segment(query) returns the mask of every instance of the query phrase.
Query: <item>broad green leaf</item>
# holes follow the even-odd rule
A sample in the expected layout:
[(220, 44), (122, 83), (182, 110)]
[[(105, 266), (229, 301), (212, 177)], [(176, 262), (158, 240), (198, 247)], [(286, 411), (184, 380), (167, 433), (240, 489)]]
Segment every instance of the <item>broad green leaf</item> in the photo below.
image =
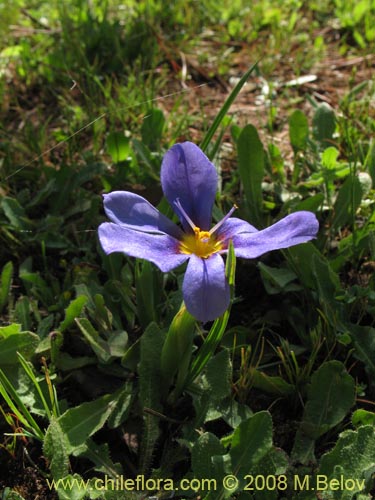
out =
[(107, 341), (110, 355), (114, 357), (123, 357), (127, 350), (128, 339), (128, 335), (126, 331), (113, 331)]
[(128, 159), (129, 156), (131, 156), (131, 148), (129, 139), (121, 132), (113, 132), (108, 135), (106, 142), (107, 153), (111, 156), (113, 162), (117, 164)]
[(270, 267), (260, 262), (257, 264), (260, 271), (262, 280), (267, 292), (270, 294), (275, 294), (283, 292), (292, 291), (301, 289), (300, 285), (293, 283), (297, 277), (294, 272), (287, 268), (280, 268)]
[(69, 409), (62, 415), (57, 420), (65, 436), (67, 443), (67, 453), (71, 453), (76, 449), (85, 443), (87, 439), (100, 429), (101, 429), (114, 409), (117, 403), (115, 395), (106, 395), (91, 402), (86, 402), (76, 407)]
[(226, 397), (231, 391), (231, 379), (232, 371), (229, 350), (224, 349), (212, 358), (210, 360), (207, 364), (205, 371), (205, 379), (208, 385), (208, 389), (212, 394), (213, 400), (218, 401)]
[(104, 474), (108, 475), (110, 478), (115, 479), (123, 472), (121, 465), (117, 463), (113, 463), (110, 455), (110, 451), (108, 443), (100, 444), (96, 443), (92, 438), (89, 438), (84, 445), (77, 450), (77, 456), (86, 458), (90, 460), (95, 466), (95, 470)]
[(304, 211), (302, 210), (310, 211), (316, 213), (322, 206), (324, 202), (325, 197), (323, 193), (318, 193), (318, 194), (311, 196), (310, 196), (293, 207), (293, 211)]
[(282, 377), (276, 376), (270, 376), (265, 373), (258, 370), (254, 368), (251, 371), (252, 383), (254, 387), (262, 391), (279, 396), (287, 396), (292, 394), (295, 392), (295, 388), (290, 384), (285, 381)]
[(148, 146), (152, 151), (157, 150), (160, 148), (161, 141), (165, 124), (165, 118), (163, 112), (159, 109), (151, 109), (146, 115), (143, 120), (142, 126), (141, 128), (142, 142)]
[(331, 225), (332, 227), (332, 231), (335, 232), (347, 224), (351, 224), (354, 222), (355, 214), (361, 202), (363, 192), (362, 189), (361, 184), (357, 176), (349, 175), (339, 190), (338, 195), (333, 208), (334, 210), (334, 214)]
[(82, 500), (86, 498), (90, 489), (89, 482), (77, 474), (65, 476), (56, 486), (56, 492), (57, 490), (59, 500)]
[(33, 230), (34, 227), (31, 221), (28, 219), (24, 209), (20, 204), (15, 198), (7, 197), (3, 197), (1, 201), (1, 205), (4, 212), (13, 227), (20, 230), (27, 231)]
[(307, 143), (309, 132), (308, 121), (306, 115), (302, 111), (297, 109), (292, 114), (289, 118), (289, 135), (291, 144), (295, 152), (299, 150), (305, 150)]
[(103, 340), (87, 318), (76, 318), (75, 320), (81, 331), (86, 340), (93, 350), (101, 362), (106, 363), (111, 359), (111, 355), (109, 351), (108, 343)]
[(339, 154), (339, 150), (334, 147), (328, 147), (323, 151), (322, 155), (322, 159), (321, 159), (323, 167), (329, 170), (333, 170), (336, 168), (337, 164), (337, 159)]
[(17, 352), (21, 353), (26, 359), (30, 359), (35, 352), (39, 342), (39, 338), (36, 334), (29, 332), (20, 332), (9, 335), (5, 338), (0, 339), (0, 366), (18, 363)]
[(324, 259), (323, 255), (319, 251), (312, 242), (307, 242), (302, 245), (297, 245), (283, 251), (291, 268), (299, 278), (301, 282), (305, 287), (315, 289), (315, 280), (311, 264), (313, 258), (319, 258)]
[(362, 409), (358, 409), (353, 413), (352, 418), (352, 422), (355, 427), (359, 427), (365, 425), (370, 425), (375, 426), (375, 413)]
[(76, 298), (70, 302), (68, 306), (65, 310), (65, 316), (64, 320), (60, 324), (59, 329), (62, 333), (73, 324), (75, 319), (80, 315), (84, 307), (88, 300), (86, 296), (81, 295)]
[(328, 104), (323, 102), (317, 108), (314, 115), (313, 120), (313, 135), (315, 139), (320, 143), (323, 148), (332, 145), (332, 141), (333, 135), (335, 131), (336, 125), (336, 121), (335, 114), (332, 108)]
[(348, 326), (348, 330), (355, 348), (354, 353), (355, 357), (362, 361), (369, 376), (369, 381), (371, 385), (374, 385), (375, 373), (375, 329), (370, 327), (349, 324)]
[(294, 460), (298, 460), (302, 463), (306, 463), (314, 458), (314, 444), (317, 439), (329, 430), (340, 423), (348, 413), (353, 405), (355, 400), (355, 384), (354, 380), (346, 371), (344, 365), (340, 362), (335, 360), (324, 363), (313, 375), (311, 379), (311, 384), (308, 390), (308, 396), (299, 430), (297, 433), (292, 454)]
[(215, 455), (225, 455), (225, 448), (218, 438), (214, 435), (208, 432), (204, 432), (194, 444), (191, 453), (192, 467), (192, 471), (195, 477), (202, 479), (207, 478), (217, 478), (217, 472), (214, 464), (211, 458)]
[(1, 337), (5, 338), (11, 335), (16, 334), (21, 332), (21, 325), (17, 323), (12, 323), (12, 324), (5, 326), (0, 326), (0, 339)]
[(120, 426), (124, 422), (128, 416), (131, 408), (131, 403), (134, 397), (135, 391), (133, 383), (127, 382), (118, 394), (116, 407), (115, 407), (108, 420), (108, 424), (109, 428), (116, 428)]
[(163, 385), (164, 390), (167, 390), (170, 385), (172, 385), (175, 376), (177, 373), (178, 384), (177, 393), (181, 390), (186, 379), (192, 353), (193, 345), (193, 339), (196, 327), (196, 320), (186, 309), (183, 304), (173, 319), (168, 331), (163, 347), (161, 355), (161, 369)]
[(243, 422), (235, 429), (232, 440), (229, 454), (231, 458), (232, 471), (238, 478), (242, 478), (247, 474), (251, 473), (252, 469), (272, 448), (272, 420), (270, 415), (266, 410), (253, 415), (247, 420)]
[(260, 140), (256, 128), (252, 125), (245, 126), (240, 135), (237, 143), (239, 171), (245, 194), (249, 217), (250, 221), (256, 226), (262, 226), (262, 205), (263, 201), (262, 192), (262, 182), (264, 175), (265, 158), (263, 146)]
[(354, 431), (350, 430), (344, 431), (340, 436), (333, 450), (322, 456), (318, 473), (319, 475), (326, 476), (328, 481), (335, 479), (340, 481), (341, 477), (352, 480), (350, 487), (339, 488), (335, 491), (330, 489), (321, 492), (322, 499), (327, 500), (350, 500), (359, 492), (368, 493), (373, 484), (373, 475), (375, 472), (375, 428), (372, 426), (363, 426)]
[(69, 447), (64, 433), (58, 421), (53, 416), (50, 421), (50, 424), (47, 430), (43, 444), (43, 452), (49, 461), (49, 468), (52, 474), (53, 479), (58, 479), (66, 476), (69, 471), (69, 455), (68, 451)]
[[(289, 465), (289, 458), (285, 452), (280, 449), (272, 448), (252, 469), (251, 474), (254, 478), (259, 475), (260, 479), (260, 488), (256, 492), (256, 500), (277, 500), (279, 497), (279, 491), (274, 486), (278, 484), (279, 479), (278, 476), (285, 474)], [(280, 484), (287, 484), (287, 478), (285, 482)]]

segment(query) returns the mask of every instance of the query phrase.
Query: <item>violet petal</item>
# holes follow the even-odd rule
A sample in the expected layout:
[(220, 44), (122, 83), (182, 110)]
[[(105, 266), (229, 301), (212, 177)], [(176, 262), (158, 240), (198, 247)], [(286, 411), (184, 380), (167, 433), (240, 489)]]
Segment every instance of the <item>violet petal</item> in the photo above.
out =
[(210, 230), (212, 209), (217, 189), (218, 179), (217, 173), (215, 167), (201, 150), (195, 144), (188, 142), (174, 145), (164, 156), (161, 169), (161, 182), (164, 194), (179, 217), (183, 226), (186, 231), (192, 231), (182, 214), (174, 204), (176, 200), (180, 201), (181, 205), (194, 224), (202, 230)]
[(167, 234), (159, 232), (151, 234), (114, 223), (104, 223), (99, 226), (99, 239), (103, 249), (106, 254), (114, 252), (121, 252), (133, 257), (145, 259), (157, 265), (161, 271), (167, 272), (177, 267), (188, 259), (190, 255), (180, 254), (178, 250), (179, 246), (179, 241)]
[(207, 322), (215, 319), (225, 312), (229, 305), (230, 299), (230, 290), (225, 275), (225, 268), (223, 259), (219, 254), (215, 254), (206, 259), (200, 258), (193, 254), (190, 258), (188, 266), (185, 275), (182, 288), (183, 296), (187, 309), (194, 317), (203, 322)]

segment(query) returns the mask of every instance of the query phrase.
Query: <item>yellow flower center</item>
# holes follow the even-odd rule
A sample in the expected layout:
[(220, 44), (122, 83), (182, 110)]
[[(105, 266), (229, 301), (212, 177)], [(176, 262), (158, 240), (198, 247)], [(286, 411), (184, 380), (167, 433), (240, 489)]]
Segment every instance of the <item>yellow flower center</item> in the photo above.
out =
[(199, 227), (194, 227), (194, 234), (185, 234), (180, 244), (180, 252), (184, 254), (194, 254), (202, 258), (207, 258), (213, 254), (218, 252), (224, 248), (222, 242), (217, 240), (210, 232), (206, 231), (201, 231)]

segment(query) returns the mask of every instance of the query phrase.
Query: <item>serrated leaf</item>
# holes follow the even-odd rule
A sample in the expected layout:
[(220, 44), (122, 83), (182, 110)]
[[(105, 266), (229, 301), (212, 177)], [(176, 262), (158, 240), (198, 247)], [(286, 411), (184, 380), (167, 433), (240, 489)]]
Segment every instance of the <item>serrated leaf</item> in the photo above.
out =
[(68, 446), (65, 435), (58, 421), (53, 417), (52, 417), (43, 442), (43, 452), (50, 462), (49, 466), (53, 479), (58, 479), (66, 476), (69, 471), (69, 465)]
[(231, 392), (231, 365), (229, 351), (224, 349), (212, 358), (210, 360), (207, 364), (205, 372), (205, 378), (208, 384), (208, 389), (211, 393), (213, 400), (218, 401), (226, 397)]
[(354, 431), (348, 430), (341, 434), (334, 448), (322, 457), (318, 473), (327, 477), (327, 480), (338, 479), (342, 476), (345, 478), (350, 478), (354, 480), (354, 488), (342, 489), (334, 491), (327, 489), (321, 493), (323, 499), (346, 500), (351, 500), (357, 492), (363, 491), (363, 486), (367, 493), (371, 487), (373, 482), (372, 477), (375, 471), (375, 428), (372, 426), (363, 426)]
[(202, 434), (194, 444), (191, 452), (192, 470), (194, 477), (203, 479), (206, 478), (216, 478), (216, 469), (211, 457), (215, 455), (223, 455), (225, 452), (225, 448), (216, 436), (208, 432)]
[(86, 296), (82, 295), (76, 298), (70, 302), (68, 306), (65, 310), (65, 316), (64, 320), (60, 324), (59, 329), (62, 333), (73, 324), (75, 319), (81, 314), (83, 308), (86, 304), (88, 300)]
[[(165, 333), (161, 331), (155, 323), (151, 323), (142, 336), (140, 340), (139, 388), (139, 399), (143, 408), (159, 411), (161, 410), (161, 396), (163, 388), (160, 387), (161, 373), (160, 361), (162, 349), (165, 339)], [(143, 474), (147, 472), (150, 464), (154, 449), (155, 444), (160, 432), (159, 425), (159, 419), (155, 416), (146, 411), (144, 415), (144, 422), (141, 447), (140, 469)]]
[(95, 353), (101, 362), (106, 363), (111, 359), (111, 355), (109, 352), (109, 348), (107, 343), (100, 337), (98, 333), (87, 318), (76, 318), (75, 320), (81, 331), (84, 337)]
[(114, 395), (106, 395), (94, 401), (83, 403), (76, 407), (69, 409), (57, 420), (67, 440), (67, 452), (72, 453), (75, 449), (84, 444), (88, 437), (92, 436), (96, 432), (101, 429), (116, 406), (116, 400)]

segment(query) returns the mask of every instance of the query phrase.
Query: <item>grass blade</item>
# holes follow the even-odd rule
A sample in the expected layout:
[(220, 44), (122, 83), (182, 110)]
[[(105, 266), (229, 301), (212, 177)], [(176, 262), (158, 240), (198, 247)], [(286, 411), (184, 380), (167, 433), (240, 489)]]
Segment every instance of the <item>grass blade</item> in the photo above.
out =
[(200, 147), (205, 153), (208, 146), (213, 136), (217, 130), (226, 115), (226, 114), (242, 88), (245, 84), (247, 80), (256, 67), (258, 63), (258, 61), (249, 68), (249, 69), (241, 78), (228, 97), (225, 101), (222, 107), (216, 117), (211, 126), (208, 130), (200, 146)]

